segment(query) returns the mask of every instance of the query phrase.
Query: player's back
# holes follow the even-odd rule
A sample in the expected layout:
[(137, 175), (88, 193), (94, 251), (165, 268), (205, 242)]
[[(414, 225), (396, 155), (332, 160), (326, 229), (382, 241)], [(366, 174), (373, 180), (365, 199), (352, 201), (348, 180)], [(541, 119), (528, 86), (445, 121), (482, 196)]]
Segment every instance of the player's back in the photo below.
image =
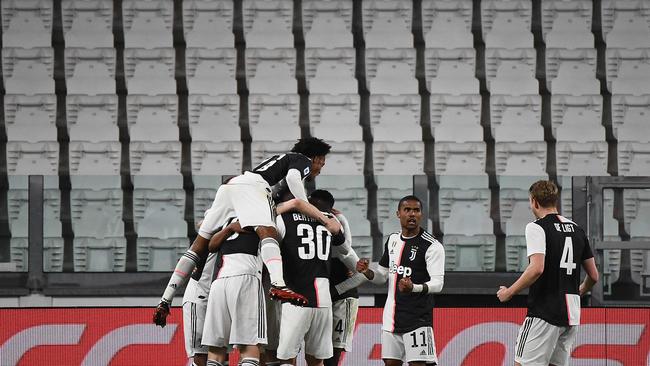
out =
[[(329, 290), (329, 264), (331, 245), (341, 245), (344, 241), (344, 235), (340, 233), (334, 236), (319, 222), (312, 218), (297, 212), (289, 212), (278, 217), (278, 226), (283, 235), (281, 250), (283, 261), (284, 278), (288, 286), (295, 291), (304, 295), (309, 300), (308, 307), (326, 307), (332, 305)], [(323, 213), (329, 217), (334, 217), (328, 213)]]
[(539, 241), (545, 240), (544, 271), (530, 288), (528, 300), (529, 311), (527, 315), (541, 318), (554, 325), (563, 326), (568, 325), (569, 314), (567, 309), (576, 301), (579, 308), (579, 290), (581, 267), (583, 261), (593, 256), (588, 240), (582, 228), (572, 221), (558, 214), (550, 214), (531, 223), (526, 228), (528, 240)]
[[(259, 252), (259, 236), (254, 232), (243, 232), (233, 234), (223, 242), (219, 249), (219, 259), (213, 266), (213, 274), (212, 279), (229, 277), (241, 275), (253, 275), (261, 278), (263, 264)], [(226, 225), (236, 219), (231, 217)]]
[(286, 177), (289, 170), (294, 169), (299, 170), (302, 180), (309, 175), (311, 167), (311, 160), (307, 157), (298, 153), (287, 153), (285, 154), (275, 155), (267, 159), (254, 168), (252, 172), (260, 175), (271, 186), (276, 184)]

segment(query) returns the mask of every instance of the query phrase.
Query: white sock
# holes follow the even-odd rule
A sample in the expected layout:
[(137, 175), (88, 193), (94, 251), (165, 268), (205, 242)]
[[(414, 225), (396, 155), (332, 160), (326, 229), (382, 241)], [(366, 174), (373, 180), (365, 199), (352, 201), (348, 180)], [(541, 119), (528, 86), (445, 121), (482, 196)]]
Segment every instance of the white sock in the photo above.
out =
[(247, 357), (241, 360), (240, 363), (241, 366), (258, 366), (260, 365), (259, 360), (260, 359)]
[(178, 261), (174, 271), (165, 290), (161, 300), (170, 304), (178, 287), (181, 287), (191, 275), (199, 260), (198, 254), (188, 249)]
[(282, 287), (286, 286), (283, 277), (283, 271), (282, 258), (279, 243), (273, 238), (268, 237), (261, 240), (261, 253), (262, 259), (269, 273), (271, 284), (275, 286)]

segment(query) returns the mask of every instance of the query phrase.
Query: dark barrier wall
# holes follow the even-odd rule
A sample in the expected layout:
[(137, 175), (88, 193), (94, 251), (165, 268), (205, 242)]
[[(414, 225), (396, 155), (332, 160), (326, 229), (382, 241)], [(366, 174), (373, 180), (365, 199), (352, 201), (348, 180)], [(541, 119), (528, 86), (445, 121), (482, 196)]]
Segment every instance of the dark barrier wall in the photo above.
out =
[[(174, 308), (166, 328), (155, 327), (150, 323), (152, 308), (68, 308), (62, 309), (0, 309), (0, 365), (188, 365), (184, 348), (181, 308)], [(517, 330), (525, 315), (525, 309), (504, 309), (446, 308), (435, 310), (435, 338), (440, 364), (447, 366), (457, 365), (470, 366), (512, 365)], [(650, 309), (589, 308), (583, 310), (582, 321), (570, 364), (580, 366), (616, 365), (631, 366), (650, 365)], [(381, 308), (362, 308), (359, 312), (352, 352), (342, 361), (341, 365), (382, 365), (380, 358)], [(237, 364), (235, 354), (230, 364)]]

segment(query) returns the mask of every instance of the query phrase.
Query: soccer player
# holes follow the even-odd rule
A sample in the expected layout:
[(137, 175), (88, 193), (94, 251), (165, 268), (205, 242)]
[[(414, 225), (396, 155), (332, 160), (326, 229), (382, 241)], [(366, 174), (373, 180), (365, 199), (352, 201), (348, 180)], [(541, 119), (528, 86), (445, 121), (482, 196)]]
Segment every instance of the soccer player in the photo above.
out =
[(429, 294), (441, 292), (444, 282), (444, 270), (445, 256), (443, 246), (433, 236), (419, 226), (422, 219), (421, 202), (417, 197), (410, 195), (402, 198), (398, 203), (397, 212), (402, 232), (390, 234), (385, 244), (384, 252), (375, 270), (369, 269), (368, 260), (363, 259), (358, 262), (357, 270), (362, 273), (373, 283), (382, 284), (388, 279), (388, 294), (383, 313), (382, 338), (382, 358), (386, 366), (400, 366), (405, 360), (410, 365), (423, 365), (438, 362), (435, 347), (433, 332), (433, 297)]
[(340, 231), (340, 224), (335, 219), (325, 217), (319, 210), (308, 203), (302, 180), (311, 179), (319, 175), (331, 146), (321, 140), (316, 138), (304, 138), (297, 141), (289, 153), (273, 156), (252, 170), (233, 178), (219, 187), (211, 207), (207, 210), (198, 232), (199, 234), (190, 248), (180, 259), (157, 308), (154, 318), (155, 324), (162, 324), (162, 319), (169, 315), (169, 305), (177, 288), (181, 286), (207, 250), (209, 240), (213, 234), (228, 217), (236, 216), (244, 229), (253, 228), (260, 239), (261, 255), (271, 278), (270, 296), (285, 301), (290, 301), (300, 305), (306, 302), (305, 297), (287, 288), (283, 276), (281, 254), (277, 240), (270, 186), (274, 185), (284, 179), (294, 197), (304, 201), (308, 214), (323, 223), (327, 229), (336, 232)]
[(209, 246), (210, 251), (220, 250), (221, 262), (210, 289), (202, 338), (203, 344), (209, 346), (207, 366), (222, 366), (226, 359), (228, 346), (236, 346), (240, 351), (241, 359), (239, 366), (258, 366), (260, 357), (260, 345), (266, 344), (266, 332), (264, 295), (261, 280), (263, 263), (259, 255), (259, 237), (253, 232), (242, 230), (237, 219), (232, 217), (224, 228), (211, 238)]
[[(332, 316), (328, 263), (331, 247), (343, 244), (345, 240), (344, 234), (341, 230), (332, 234), (318, 221), (297, 212), (288, 212), (277, 217), (277, 226), (282, 242), (281, 246), (285, 277), (289, 287), (305, 295), (309, 301), (304, 308), (288, 303), (282, 304), (282, 309), (277, 357), (285, 365), (293, 364), (304, 340), (307, 365), (322, 365), (323, 360), (333, 356), (332, 337)], [(335, 200), (329, 192), (322, 190), (316, 190), (309, 197), (311, 203), (329, 216)]]
[[(537, 220), (526, 225), (525, 232), (529, 264), (517, 281), (510, 287), (501, 286), (497, 293), (499, 300), (505, 302), (524, 289), (530, 287), (528, 298), (528, 312), (517, 338), (515, 360), (515, 365), (568, 365), (572, 346), (576, 335), (576, 327), (580, 322), (580, 296), (588, 292), (598, 280), (599, 276), (587, 237), (582, 229), (572, 221), (558, 214), (557, 206), (558, 196), (558, 188), (553, 182), (541, 180), (532, 184), (529, 190), (530, 207)], [(580, 284), (580, 265), (584, 268), (587, 275)]]

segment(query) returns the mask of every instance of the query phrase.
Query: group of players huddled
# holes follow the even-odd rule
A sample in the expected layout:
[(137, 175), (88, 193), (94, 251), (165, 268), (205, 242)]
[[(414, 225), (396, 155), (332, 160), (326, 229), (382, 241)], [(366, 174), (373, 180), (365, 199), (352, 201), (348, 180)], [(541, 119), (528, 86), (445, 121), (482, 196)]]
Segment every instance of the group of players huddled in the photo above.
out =
[(302, 181), (319, 176), (331, 147), (317, 138), (299, 139), (290, 152), (270, 157), (253, 169), (231, 179), (219, 187), (211, 207), (206, 211), (193, 244), (179, 260), (154, 314), (153, 322), (164, 327), (175, 291), (187, 282), (183, 302), (183, 317), (186, 351), (196, 365), (227, 365), (227, 353), (233, 346), (239, 349), (241, 366), (274, 365), (295, 365), (296, 357), (303, 347), (307, 365), (338, 365), (341, 352), (350, 352), (358, 305), (357, 287), (368, 280), (379, 284), (388, 281), (388, 297), (384, 310), (382, 332), (382, 357), (387, 365), (401, 365), (404, 360), (413, 365), (437, 364), (432, 324), (432, 293), (441, 291), (444, 280), (444, 250), (440, 243), (420, 227), (422, 203), (416, 196), (405, 196), (397, 204), (397, 215), (403, 230), (388, 237), (381, 260), (373, 271), (366, 259), (360, 259), (351, 247), (351, 230), (344, 214), (335, 209), (335, 198), (326, 190), (315, 190), (308, 198)]

